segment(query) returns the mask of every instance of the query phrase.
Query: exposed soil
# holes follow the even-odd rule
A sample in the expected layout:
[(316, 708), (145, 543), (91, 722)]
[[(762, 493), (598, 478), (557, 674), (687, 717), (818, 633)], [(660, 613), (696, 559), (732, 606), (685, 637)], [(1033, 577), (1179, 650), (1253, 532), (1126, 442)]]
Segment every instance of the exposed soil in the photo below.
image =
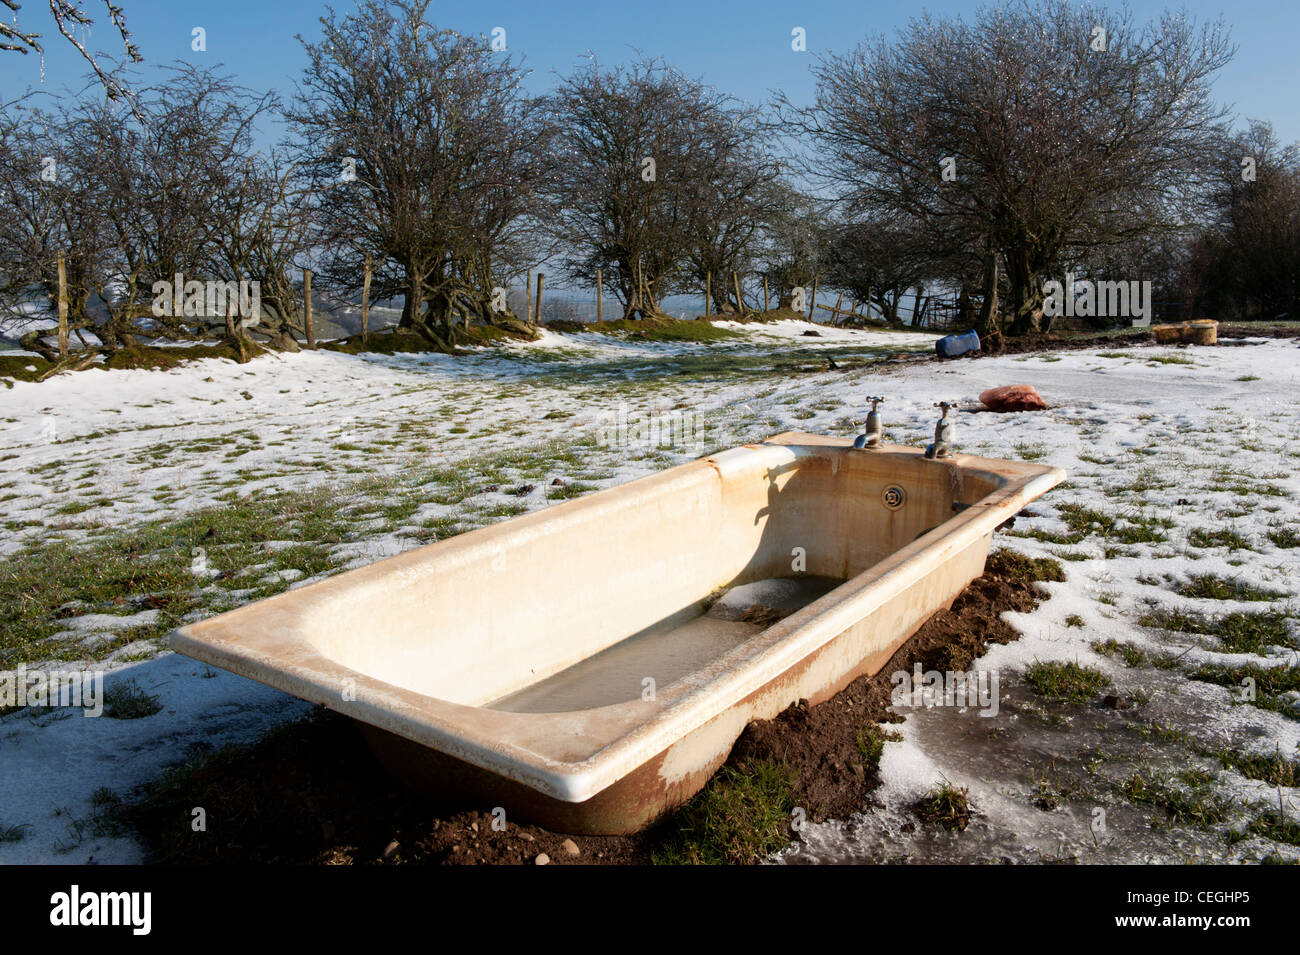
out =
[[(510, 820), (505, 831), (494, 831), (491, 811), (461, 806), (437, 806), (399, 789), (379, 768), (349, 720), (322, 709), (308, 719), (285, 728), (250, 747), (196, 755), (192, 763), (151, 786), (141, 802), (119, 808), (113, 817), (138, 830), (155, 861), (178, 863), (311, 863), (533, 864), (542, 853), (553, 863), (646, 863), (680, 828), (673, 815), (645, 832), (625, 837), (568, 836)], [(875, 759), (863, 748), (862, 733), (896, 718), (889, 713), (892, 673), (920, 663), (925, 670), (964, 670), (992, 644), (1014, 641), (1018, 633), (999, 616), (1006, 610), (1029, 611), (1045, 596), (1032, 581), (1058, 578), (1060, 567), (1002, 551), (990, 556), (985, 575), (971, 584), (948, 609), (932, 617), (875, 676), (860, 678), (828, 702), (812, 708), (803, 700), (772, 720), (752, 723), (734, 746), (727, 765), (739, 770), (759, 759), (792, 769), (792, 804), (804, 808), (811, 821), (845, 817), (868, 806), (878, 782)], [(207, 830), (195, 833), (191, 826), (194, 806), (206, 810)]]

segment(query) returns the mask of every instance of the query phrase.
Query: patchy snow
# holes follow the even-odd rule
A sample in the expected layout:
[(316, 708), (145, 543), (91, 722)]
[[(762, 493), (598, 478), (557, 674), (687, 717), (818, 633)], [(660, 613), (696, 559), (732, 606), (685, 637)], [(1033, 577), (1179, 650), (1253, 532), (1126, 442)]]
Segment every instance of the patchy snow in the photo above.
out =
[[(1177, 774), (1189, 766), (1185, 752), (1137, 730), (1160, 726), (1245, 753), (1300, 758), (1300, 722), (1284, 713), (1233, 703), (1228, 688), (1186, 678), (1199, 664), (1297, 663), (1295, 650), (1273, 646), (1252, 654), (1226, 653), (1217, 638), (1162, 630), (1137, 622), (1152, 609), (1214, 614), (1295, 607), (1300, 587), (1300, 549), (1278, 546), (1269, 536), (1300, 521), (1297, 343), (1267, 338), (1223, 348), (1126, 347), (941, 363), (920, 357), (845, 369), (779, 371), (794, 349), (841, 348), (860, 356), (931, 352), (934, 335), (847, 330), (790, 321), (768, 325), (729, 323), (744, 338), (715, 344), (630, 341), (612, 336), (544, 331), (540, 341), (477, 349), (464, 356), (304, 354), (262, 356), (246, 365), (211, 359), (169, 371), (87, 371), (0, 391), (0, 555), (17, 553), (34, 535), (80, 539), (218, 504), (232, 490), (241, 497), (401, 474), (435, 465), (459, 471), (491, 454), (581, 447), (581, 463), (542, 454), (546, 484), (474, 488), (480, 522), (550, 505), (550, 477), (608, 487), (719, 448), (792, 429), (850, 436), (860, 429), (870, 394), (884, 394), (887, 440), (918, 446), (932, 440), (936, 401), (955, 401), (958, 451), (1061, 465), (1071, 478), (1019, 520), (1011, 534), (1065, 535), (1071, 508), (1097, 510), (1117, 522), (1071, 543), (1002, 534), (997, 543), (1034, 555), (1065, 555), (1066, 582), (1045, 585), (1051, 596), (1036, 611), (1007, 618), (1024, 636), (972, 665), (1001, 674), (1002, 708), (994, 719), (950, 708), (902, 711), (904, 741), (885, 745), (879, 805), (850, 820), (808, 827), (779, 861), (859, 861), (864, 859), (1154, 861), (1254, 858), (1279, 847), (1253, 836), (1228, 846), (1220, 834), (1190, 826), (1152, 829), (1149, 809), (1116, 793), (1134, 763)], [(102, 786), (124, 795), (201, 745), (247, 739), (306, 709), (291, 697), (170, 654), (125, 666), (112, 662), (144, 651), (132, 643), (109, 658), (110, 679), (134, 678), (165, 706), (158, 715), (130, 721), (22, 711), (0, 719), (0, 826), (30, 826), (19, 842), (0, 842), (0, 861), (133, 861), (138, 850), (123, 838), (67, 836), (70, 821), (93, 817), (92, 794)], [(419, 528), (468, 518), (467, 504), (423, 500), (394, 521), (379, 514), (384, 499), (358, 499), (357, 522), (375, 531), (331, 551), (341, 566), (358, 566), (420, 544)], [(1026, 667), (1043, 660), (1071, 660), (1103, 670), (1118, 691), (1147, 699), (1136, 711), (1087, 707), (1071, 716), (1043, 707), (1022, 678)], [(703, 423), (703, 444), (646, 449), (591, 441), (623, 406), (641, 414), (686, 415)], [(977, 815), (965, 833), (937, 835), (914, 823), (910, 805), (944, 779), (968, 788)], [(1241, 803), (1283, 800), (1290, 819), (1300, 810), (1297, 795), (1196, 757), (1222, 793)], [(1285, 595), (1270, 603), (1181, 597), (1172, 587), (1194, 574), (1232, 578)], [(1103, 753), (1096, 773), (1074, 773), (1075, 792), (1050, 812), (1033, 805), (1034, 780), (1056, 761), (1076, 768)], [(992, 386), (1033, 385), (1051, 406), (1044, 413), (976, 413), (978, 393)], [(1179, 658), (1174, 668), (1131, 667), (1092, 648), (1107, 639)], [(321, 575), (266, 565), (261, 576), (302, 586)], [(66, 628), (112, 629), (148, 621), (70, 618)], [(295, 543), (275, 540), (262, 546), (268, 556)], [(1155, 526), (1155, 541), (1124, 534)], [(1228, 528), (1235, 540), (1203, 535)]]
[(113, 827), (101, 825), (103, 797), (110, 793), (121, 797), (157, 778), (166, 768), (228, 743), (256, 739), (278, 724), (303, 716), (311, 705), (267, 687), (176, 654), (114, 669), (103, 680), (105, 693), (126, 682), (156, 698), (162, 709), (150, 716), (128, 719), (84, 716), (78, 709), (26, 709), (0, 718), (0, 761), (4, 768), (0, 791), (0, 826), (25, 826), (21, 840), (0, 843), (0, 864), (103, 863), (132, 864), (143, 860), (135, 839), (114, 833)]

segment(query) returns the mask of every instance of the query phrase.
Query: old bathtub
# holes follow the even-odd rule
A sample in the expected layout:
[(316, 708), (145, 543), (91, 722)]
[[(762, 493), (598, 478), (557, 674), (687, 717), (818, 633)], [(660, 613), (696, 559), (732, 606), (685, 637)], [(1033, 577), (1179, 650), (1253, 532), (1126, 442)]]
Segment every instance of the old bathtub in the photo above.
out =
[[(382, 764), (411, 787), (460, 797), (573, 834), (634, 831), (696, 793), (724, 760), (748, 721), (772, 717), (801, 698), (821, 703), (860, 675), (876, 672), (920, 625), (981, 574), (995, 528), (1065, 477), (1059, 468), (961, 455), (932, 461), (910, 447), (853, 450), (845, 440), (791, 432), (428, 546), (178, 629), (170, 640), (175, 650), (331, 708), (356, 720)], [(744, 611), (747, 603), (800, 608), (780, 621)]]

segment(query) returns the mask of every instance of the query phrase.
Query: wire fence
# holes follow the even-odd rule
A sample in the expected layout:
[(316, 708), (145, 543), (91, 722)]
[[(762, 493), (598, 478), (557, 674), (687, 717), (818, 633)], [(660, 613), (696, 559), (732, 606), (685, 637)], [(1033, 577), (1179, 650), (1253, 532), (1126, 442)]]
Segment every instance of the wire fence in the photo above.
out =
[[(623, 303), (607, 290), (599, 300), (594, 292), (564, 288), (549, 289), (544, 287), (539, 321), (543, 325), (561, 322), (588, 324), (601, 320), (609, 321), (621, 319), (624, 314)], [(817, 324), (839, 324), (856, 321), (879, 323), (886, 321), (878, 308), (852, 300), (848, 294), (836, 289), (818, 289), (814, 301), (810, 290), (805, 290), (806, 300), (804, 314)], [(957, 300), (926, 299), (920, 321), (915, 320), (913, 296), (904, 296), (906, 301), (898, 305), (898, 319), (904, 326), (929, 330), (940, 330), (952, 327), (958, 320)], [(687, 320), (696, 319), (706, 313), (706, 297), (701, 294), (674, 294), (659, 300), (660, 312), (670, 317)], [(517, 316), (537, 315), (534, 283), (526, 290), (515, 288), (508, 292), (508, 305)], [(777, 309), (779, 302), (775, 292), (770, 292), (765, 303), (760, 284), (760, 291), (744, 288), (746, 310)], [(718, 313), (715, 299), (707, 304), (712, 305), (711, 318), (727, 318), (729, 313)]]

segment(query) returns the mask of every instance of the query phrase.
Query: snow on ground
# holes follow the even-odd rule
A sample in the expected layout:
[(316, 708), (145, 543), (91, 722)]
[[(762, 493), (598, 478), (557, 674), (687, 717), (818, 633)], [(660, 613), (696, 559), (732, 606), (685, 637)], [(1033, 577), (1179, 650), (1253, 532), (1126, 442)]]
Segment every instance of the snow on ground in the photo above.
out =
[[(1134, 766), (1174, 774), (1201, 771), (1213, 792), (1238, 803), (1281, 801), (1291, 819), (1300, 809), (1296, 790), (1252, 779), (1206, 755), (1218, 746), (1251, 756), (1298, 759), (1297, 713), (1231, 702), (1230, 688), (1187, 678), (1198, 666), (1294, 663), (1296, 652), (1277, 643), (1228, 653), (1217, 635), (1166, 630), (1150, 622), (1154, 611), (1204, 616), (1297, 608), (1300, 554), (1289, 536), (1300, 517), (1297, 345), (1281, 339), (1208, 349), (1133, 347), (937, 363), (898, 352), (931, 353), (933, 336), (836, 330), (790, 322), (734, 326), (743, 340), (712, 344), (631, 341), (603, 335), (545, 333), (539, 342), (473, 350), (468, 356), (304, 354), (265, 356), (245, 365), (211, 359), (168, 372), (90, 371), (0, 391), (0, 554), (19, 560), (37, 540), (110, 541), (121, 528), (295, 488), (337, 487), (341, 512), (355, 513), (354, 536), (332, 546), (339, 566), (353, 566), (439, 538), (450, 522), (476, 526), (553, 502), (553, 477), (583, 489), (613, 485), (721, 448), (791, 429), (851, 436), (859, 430), (869, 394), (886, 394), (887, 440), (916, 446), (930, 441), (940, 399), (974, 409), (984, 388), (1021, 383), (1035, 385), (1051, 406), (1045, 413), (956, 415), (958, 451), (1061, 465), (1071, 477), (997, 542), (1035, 556), (1057, 556), (1067, 576), (1035, 612), (1009, 618), (1024, 637), (973, 664), (1002, 677), (999, 717), (951, 708), (901, 709), (903, 741), (885, 746), (879, 804), (852, 820), (806, 828), (780, 861), (859, 861), (869, 859), (1164, 861), (1253, 858), (1279, 848), (1254, 834), (1229, 845), (1214, 827), (1151, 827), (1152, 807), (1120, 795)], [(161, 712), (134, 721), (23, 711), (0, 717), (0, 828), (26, 826), (17, 841), (0, 841), (0, 861), (132, 861), (136, 848), (124, 838), (95, 833), (103, 789), (123, 796), (199, 746), (249, 738), (303, 710), (292, 698), (166, 653), (152, 637), (59, 666), (96, 666), (159, 697)], [(1103, 670), (1117, 693), (1144, 701), (1136, 710), (1045, 708), (1022, 678), (1027, 667), (1044, 660), (1070, 660)], [(498, 478), (447, 498), (428, 494), (396, 517), (382, 514), (392, 490), (359, 488), (358, 481), (436, 466), (467, 474), (491, 458)], [(254, 594), (259, 580), (299, 586), (323, 571), (277, 564), (294, 542), (269, 541), (232, 591), (205, 570), (211, 612)], [(913, 824), (910, 804), (944, 779), (968, 789), (976, 815), (966, 833), (937, 835)], [(620, 411), (703, 425), (699, 440), (666, 447), (594, 439)], [(1268, 602), (1209, 600), (1176, 592), (1194, 575), (1237, 580), (1279, 596)], [(66, 620), (58, 635), (109, 632), (141, 608), (133, 603)], [(1106, 639), (1173, 664), (1126, 666), (1122, 652), (1093, 649)], [(1055, 809), (1033, 804), (1044, 785), (1062, 795)], [(822, 351), (841, 361), (841, 371), (826, 370)], [(1296, 621), (1288, 617), (1286, 642), (1296, 645)], [(846, 357), (875, 363), (844, 369)]]

